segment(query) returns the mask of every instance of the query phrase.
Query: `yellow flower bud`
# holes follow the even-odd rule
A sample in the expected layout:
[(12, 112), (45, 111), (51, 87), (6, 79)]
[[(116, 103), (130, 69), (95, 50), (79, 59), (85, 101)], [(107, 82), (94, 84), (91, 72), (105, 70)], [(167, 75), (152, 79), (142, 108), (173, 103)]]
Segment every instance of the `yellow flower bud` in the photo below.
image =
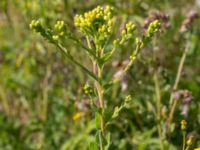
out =
[(181, 123), (181, 130), (186, 130), (187, 125), (187, 121), (186, 120), (182, 120)]
[(191, 146), (193, 141), (194, 135), (190, 135), (186, 143), (188, 146)]
[(64, 36), (64, 32), (60, 32), (59, 36)]
[(124, 30), (126, 29), (122, 30), (122, 35), (125, 35), (126, 34), (126, 30)]
[(116, 46), (119, 44), (119, 39), (117, 39), (113, 41), (113, 45)]
[(53, 40), (58, 41), (59, 37), (58, 35), (54, 35), (52, 36)]

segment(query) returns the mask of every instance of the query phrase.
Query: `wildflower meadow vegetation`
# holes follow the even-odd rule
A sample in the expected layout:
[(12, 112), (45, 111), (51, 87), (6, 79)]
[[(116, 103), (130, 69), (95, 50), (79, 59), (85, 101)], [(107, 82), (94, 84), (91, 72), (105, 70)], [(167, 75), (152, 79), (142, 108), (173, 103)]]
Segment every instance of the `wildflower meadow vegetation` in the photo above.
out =
[(75, 0), (0, 0), (0, 7), (0, 142), (0, 150), (196, 150), (200, 149), (200, 18), (200, 0), (185, 1), (161, 0), (96, 0), (81, 1)]

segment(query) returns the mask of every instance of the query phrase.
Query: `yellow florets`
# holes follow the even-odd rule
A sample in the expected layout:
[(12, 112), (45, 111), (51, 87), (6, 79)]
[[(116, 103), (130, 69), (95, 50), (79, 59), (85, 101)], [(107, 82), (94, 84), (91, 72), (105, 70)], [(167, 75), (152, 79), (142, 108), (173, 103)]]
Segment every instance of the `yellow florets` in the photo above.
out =
[(121, 39), (120, 44), (122, 44), (126, 41), (132, 38), (133, 38), (134, 34), (134, 32), (136, 29), (136, 27), (134, 23), (130, 22), (128, 22), (127, 24), (126, 22), (125, 28), (121, 31), (122, 37), (122, 41)]
[(32, 20), (29, 26), (30, 26), (30, 28), (36, 32), (40, 32), (41, 30), (41, 26), (42, 28), (40, 21), (38, 20)]
[(113, 27), (113, 20), (112, 16), (113, 8), (109, 6), (103, 7), (99, 6), (94, 9), (85, 13), (82, 15), (77, 15), (75, 16), (74, 21), (75, 26), (79, 28), (84, 34), (89, 35), (100, 35), (106, 37), (111, 33), (112, 33)]
[(53, 35), (52, 37), (54, 41), (58, 41), (59, 40), (59, 36), (57, 35)]
[(86, 94), (91, 95), (93, 92), (92, 87), (91, 89), (90, 85), (86, 84), (83, 88), (83, 89), (85, 93)]
[(32, 20), (30, 24), (30, 28), (32, 29), (36, 27), (39, 27), (37, 26), (41, 23), (37, 20)]
[(113, 45), (116, 47), (119, 45), (120, 41), (119, 39), (115, 39), (113, 42)]
[(54, 26), (55, 31), (54, 34), (56, 34), (52, 36), (53, 40), (55, 41), (59, 41), (60, 38), (64, 36), (69, 36), (69, 33), (66, 23), (62, 20), (59, 21), (58, 20)]
[(130, 33), (134, 32), (136, 28), (134, 24), (131, 22), (130, 22), (126, 24), (126, 29), (128, 33)]
[(38, 20), (32, 20), (29, 26), (30, 28), (31, 29), (37, 33), (38, 33), (44, 37), (44, 38), (50, 40), (48, 41), (52, 41), (52, 37), (51, 36), (45, 29), (42, 25), (40, 21)]
[(122, 33), (123, 36), (132, 35), (133, 35), (134, 30), (135, 32), (136, 26), (135, 27), (134, 23), (130, 22), (126, 24), (124, 29), (123, 29), (121, 33)]
[(64, 21), (57, 21), (55, 25), (54, 24), (54, 28), (59, 31), (60, 31), (64, 30), (65, 26), (65, 25)]
[(147, 34), (150, 38), (151, 37), (157, 32), (158, 32), (159, 28), (160, 29), (161, 24), (158, 20), (154, 20), (156, 21), (151, 22), (147, 30)]

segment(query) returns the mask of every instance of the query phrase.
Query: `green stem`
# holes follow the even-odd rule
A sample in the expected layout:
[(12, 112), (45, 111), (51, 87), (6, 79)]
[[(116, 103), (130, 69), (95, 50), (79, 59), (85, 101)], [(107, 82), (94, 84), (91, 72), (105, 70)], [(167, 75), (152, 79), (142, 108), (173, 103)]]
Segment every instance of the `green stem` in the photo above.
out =
[[(127, 66), (123, 69), (122, 73), (110, 82), (110, 84), (113, 84), (119, 82), (121, 79), (127, 72), (135, 61), (135, 59), (130, 59), (130, 60)], [(132, 51), (134, 52), (130, 55), (136, 57), (137, 57), (141, 49), (139, 44), (138, 46), (137, 44), (135, 51)]]
[(182, 150), (185, 150), (186, 140), (186, 133), (187, 132), (183, 131), (183, 145)]
[(161, 107), (161, 100), (160, 89), (159, 84), (158, 75), (157, 71), (155, 71), (154, 76), (155, 89), (156, 97), (156, 103), (157, 111), (156, 116), (157, 114), (156, 118), (157, 116), (157, 123), (158, 121), (157, 125), (158, 131), (160, 142), (161, 150), (164, 150), (164, 147), (162, 135), (161, 119), (160, 109)]
[[(71, 37), (69, 38), (75, 42), (84, 49), (91, 55), (96, 59), (97, 59), (97, 58), (94, 52), (92, 51), (91, 46), (92, 45), (88, 46), (90, 47), (88, 48), (84, 45), (77, 39), (75, 37)], [(68, 37), (67, 36), (67, 38), (68, 38)], [(87, 39), (88, 41), (88, 38)]]
[(175, 82), (173, 87), (173, 91), (172, 91), (170, 97), (170, 102), (169, 100), (170, 104), (170, 107), (171, 105), (170, 110), (168, 122), (168, 127), (170, 127), (171, 123), (172, 122), (175, 109), (178, 102), (177, 100), (173, 100), (174, 94), (173, 92), (174, 91), (177, 90), (181, 75), (183, 68), (183, 67), (186, 57), (188, 50), (188, 46), (187, 46), (184, 51), (181, 58), (178, 68)]
[(99, 138), (100, 150), (104, 150), (103, 142), (100, 134), (99, 133)]
[(190, 145), (188, 145), (185, 150), (189, 150), (190, 149)]
[[(100, 82), (95, 82), (95, 86), (97, 91), (98, 97), (99, 102), (102, 113), (101, 111), (101, 131), (103, 138), (105, 135), (105, 130), (104, 113), (104, 91), (102, 83), (101, 84), (102, 77), (103, 65), (101, 68), (99, 65), (96, 61), (92, 59), (93, 65), (93, 74), (94, 74), (99, 77), (98, 78)], [(100, 149), (103, 150), (104, 150), (104, 146), (102, 140), (103, 139), (99, 139)], [(103, 54), (103, 49), (99, 49), (95, 48), (101, 52), (99, 54), (97, 53), (97, 57), (101, 58), (101, 57)], [(91, 45), (89, 38), (90, 37), (86, 37), (88, 46), (91, 49), (92, 48)], [(96, 53), (97, 52), (98, 52), (97, 50)]]
[[(104, 103), (104, 92), (103, 87), (100, 82), (96, 82), (96, 87), (98, 95), (100, 106), (102, 112), (101, 115), (101, 131), (104, 138), (105, 136), (105, 129), (104, 114), (104, 108), (105, 110)], [(101, 81), (102, 75), (102, 70), (98, 65), (97, 68), (98, 77)], [(101, 150), (104, 150), (104, 146), (102, 142), (101, 143)]]
[[(104, 92), (103, 87), (99, 82), (95, 84), (97, 85), (96, 86), (98, 94), (100, 106), (102, 110), (101, 121), (101, 129), (103, 136), (105, 135), (104, 120), (104, 105), (105, 107), (104, 102)], [(102, 76), (102, 69), (98, 67), (97, 71), (98, 69), (98, 76), (101, 80)]]
[(99, 81), (98, 77), (94, 74), (81, 64), (77, 61), (75, 60), (74, 59), (68, 52), (66, 49), (59, 44), (54, 42), (54, 43), (65, 56), (72, 62), (78, 66), (90, 76), (98, 82), (99, 82)]

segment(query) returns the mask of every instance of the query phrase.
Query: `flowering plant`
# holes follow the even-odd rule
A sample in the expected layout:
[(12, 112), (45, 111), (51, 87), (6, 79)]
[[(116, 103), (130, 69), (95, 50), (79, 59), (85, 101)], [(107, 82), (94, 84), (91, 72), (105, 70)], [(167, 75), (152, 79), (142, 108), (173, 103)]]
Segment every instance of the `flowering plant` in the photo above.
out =
[[(82, 15), (76, 15), (74, 19), (74, 23), (77, 28), (82, 34), (88, 43), (86, 44), (76, 35), (70, 32), (68, 25), (63, 21), (57, 21), (53, 29), (44, 27), (39, 20), (33, 20), (30, 25), (31, 30), (32, 29), (58, 48), (69, 60), (79, 67), (89, 76), (93, 79), (93, 84), (84, 86), (84, 89), (86, 94), (90, 97), (90, 101), (91, 107), (94, 111), (96, 123), (96, 135), (97, 139), (96, 142), (90, 144), (91, 149), (99, 149), (104, 150), (109, 148), (111, 141), (110, 134), (107, 128), (110, 120), (115, 119), (123, 108), (128, 106), (131, 100), (130, 96), (126, 96), (124, 103), (120, 106), (116, 106), (112, 113), (110, 117), (106, 115), (106, 102), (105, 95), (109, 87), (116, 83), (125, 75), (136, 59), (141, 50), (144, 46), (150, 42), (153, 37), (159, 30), (160, 26), (160, 22), (156, 20), (150, 23), (147, 31), (139, 36), (134, 35), (137, 28), (135, 24), (131, 22), (126, 23), (119, 36), (112, 39), (112, 49), (106, 47), (112, 36), (115, 31), (114, 28), (115, 21), (114, 12), (114, 8), (109, 6), (102, 7), (98, 6), (92, 10), (87, 12)], [(105, 64), (109, 62), (119, 46), (123, 45), (132, 39), (132, 43), (135, 47), (130, 53), (129, 61), (122, 71), (118, 76), (114, 76), (110, 81), (104, 80), (104, 68)], [(90, 68), (85, 66), (80, 62), (76, 60), (74, 56), (71, 55), (70, 50), (66, 49), (63, 45), (64, 38), (71, 40), (82, 47), (90, 59), (94, 67)], [(80, 116), (80, 114), (74, 117)]]

